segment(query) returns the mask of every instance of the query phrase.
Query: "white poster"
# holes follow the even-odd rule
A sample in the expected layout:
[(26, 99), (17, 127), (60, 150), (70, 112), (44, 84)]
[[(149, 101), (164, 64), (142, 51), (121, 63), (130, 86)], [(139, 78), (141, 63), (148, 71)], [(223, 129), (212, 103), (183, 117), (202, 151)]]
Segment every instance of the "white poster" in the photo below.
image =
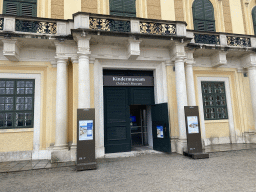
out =
[(93, 140), (93, 120), (80, 120), (79, 123), (79, 141), (86, 140)]
[(198, 119), (197, 116), (187, 116), (188, 131), (188, 134), (199, 133), (198, 123)]

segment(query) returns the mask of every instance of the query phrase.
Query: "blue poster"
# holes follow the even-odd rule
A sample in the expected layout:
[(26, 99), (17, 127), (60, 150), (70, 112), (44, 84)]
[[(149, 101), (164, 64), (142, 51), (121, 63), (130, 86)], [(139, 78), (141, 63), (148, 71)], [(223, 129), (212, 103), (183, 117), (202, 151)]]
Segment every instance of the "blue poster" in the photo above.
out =
[(163, 135), (163, 126), (157, 126), (157, 138), (164, 138)]
[(93, 120), (83, 120), (79, 121), (79, 141), (86, 140), (93, 140)]

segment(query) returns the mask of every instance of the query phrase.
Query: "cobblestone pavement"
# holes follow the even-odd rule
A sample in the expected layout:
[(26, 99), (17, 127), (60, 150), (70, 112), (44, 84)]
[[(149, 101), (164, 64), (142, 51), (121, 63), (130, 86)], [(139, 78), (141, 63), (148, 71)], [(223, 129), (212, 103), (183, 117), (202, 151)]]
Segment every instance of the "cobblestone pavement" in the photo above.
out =
[(97, 170), (76, 172), (74, 167), (62, 167), (51, 169), (46, 169), (32, 170), (20, 172), (0, 173), (0, 191), (64, 191), (79, 191), (98, 192), (105, 191), (110, 192), (114, 191), (121, 192), (130, 191), (134, 192), (141, 191), (145, 192), (158, 191), (227, 191), (256, 191), (256, 149), (250, 149), (248, 150), (210, 153), (210, 159), (204, 159), (196, 160), (177, 154), (152, 154), (142, 155), (135, 157), (130, 157), (110, 159), (101, 159), (97, 160), (98, 166)]

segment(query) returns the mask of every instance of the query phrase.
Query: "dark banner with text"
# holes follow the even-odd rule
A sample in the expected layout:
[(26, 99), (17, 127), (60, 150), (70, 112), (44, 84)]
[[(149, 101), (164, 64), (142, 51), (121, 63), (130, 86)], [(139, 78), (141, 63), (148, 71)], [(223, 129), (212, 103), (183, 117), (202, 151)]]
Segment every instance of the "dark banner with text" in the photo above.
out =
[(154, 78), (151, 76), (104, 76), (103, 79), (103, 85), (106, 86), (154, 86)]

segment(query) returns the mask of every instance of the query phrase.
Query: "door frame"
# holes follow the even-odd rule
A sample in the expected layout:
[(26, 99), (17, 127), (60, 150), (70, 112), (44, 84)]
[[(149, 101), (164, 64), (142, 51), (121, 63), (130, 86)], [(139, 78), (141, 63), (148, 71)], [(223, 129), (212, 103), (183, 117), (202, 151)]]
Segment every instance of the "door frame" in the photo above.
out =
[(94, 63), (94, 89), (95, 117), (96, 133), (95, 131), (96, 141), (96, 158), (104, 157), (105, 153), (104, 140), (104, 109), (103, 86), (103, 69), (120, 70), (152, 70), (154, 78), (154, 92), (155, 104), (164, 103), (168, 102), (167, 87), (166, 69), (166, 65), (164, 62), (156, 61), (155, 62), (149, 61), (134, 61), (112, 60), (100, 60), (96, 59)]

